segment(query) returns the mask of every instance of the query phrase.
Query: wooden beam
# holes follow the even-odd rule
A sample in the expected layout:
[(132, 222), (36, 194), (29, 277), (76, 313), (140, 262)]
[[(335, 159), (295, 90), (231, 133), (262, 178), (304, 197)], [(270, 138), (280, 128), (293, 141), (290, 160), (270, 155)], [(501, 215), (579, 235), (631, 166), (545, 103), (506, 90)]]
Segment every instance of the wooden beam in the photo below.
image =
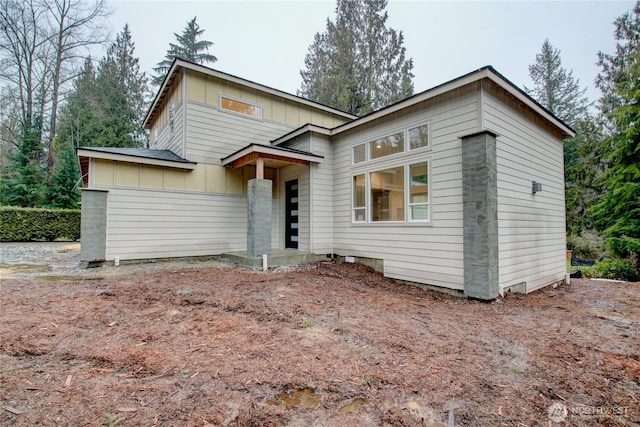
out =
[(290, 164), (295, 164), (308, 165), (309, 163), (308, 161), (300, 159), (290, 158), (289, 157), (270, 154), (253, 152), (234, 161), (233, 161), (231, 166), (234, 168), (239, 168), (246, 165), (251, 164), (257, 163), (258, 159), (263, 159), (261, 160), (269, 159), (279, 161)]

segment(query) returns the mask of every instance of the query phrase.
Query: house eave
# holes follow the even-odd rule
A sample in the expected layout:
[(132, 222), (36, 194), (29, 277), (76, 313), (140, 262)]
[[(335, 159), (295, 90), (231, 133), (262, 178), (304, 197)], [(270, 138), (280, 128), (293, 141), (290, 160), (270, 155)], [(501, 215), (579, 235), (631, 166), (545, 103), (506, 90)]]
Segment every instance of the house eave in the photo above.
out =
[(102, 152), (84, 148), (77, 148), (77, 156), (80, 158), (89, 158), (125, 162), (143, 164), (155, 166), (189, 170), (194, 170), (197, 165), (195, 162), (183, 162), (150, 158), (146, 157), (123, 154)]
[(176, 58), (168, 72), (149, 109), (143, 123), (145, 129), (149, 128), (151, 119), (159, 108), (161, 101), (167, 93), (176, 72), (180, 68), (191, 70), (215, 77), (246, 87), (276, 96), (301, 104), (352, 120), (357, 118), (358, 116), (303, 98), (257, 83), (198, 64), (193, 63), (179, 58)]
[(223, 166), (234, 167), (239, 167), (248, 164), (252, 164), (258, 158), (276, 160), (283, 163), (296, 164), (322, 163), (324, 157), (310, 153), (278, 147), (272, 147), (259, 144), (251, 144), (220, 160)]
[(331, 136), (333, 134), (331, 129), (326, 128), (315, 125), (310, 124), (306, 124), (274, 140), (270, 141), (272, 145), (277, 146), (283, 143), (293, 139), (308, 132), (315, 133), (327, 136)]

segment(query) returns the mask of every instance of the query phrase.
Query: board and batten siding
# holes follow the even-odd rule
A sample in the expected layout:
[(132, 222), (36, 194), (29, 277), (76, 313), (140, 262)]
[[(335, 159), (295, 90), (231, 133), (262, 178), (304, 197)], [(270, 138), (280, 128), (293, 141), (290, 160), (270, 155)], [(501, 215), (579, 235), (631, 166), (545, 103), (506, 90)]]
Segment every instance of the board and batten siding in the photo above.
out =
[[(460, 290), (464, 289), (462, 195), (462, 152), (461, 137), (480, 131), (479, 94), (475, 85), (428, 101), (416, 106), (402, 115), (347, 135), (340, 135), (335, 139), (334, 166), (334, 204), (333, 227), (334, 250), (337, 254), (380, 259), (384, 260), (384, 274), (388, 277)], [(431, 147), (427, 154), (431, 162), (431, 224), (409, 223), (394, 224), (388, 223), (352, 224), (352, 178), (355, 169), (351, 164), (351, 150), (354, 145), (372, 140), (424, 122), (428, 121), (431, 128)], [(372, 162), (380, 163), (379, 169), (424, 158), (425, 151), (395, 154)]]
[(107, 210), (106, 260), (113, 260), (116, 255), (122, 260), (199, 256), (215, 255), (230, 251), (237, 251), (246, 249), (247, 229), (247, 196), (234, 195), (125, 188), (108, 188)]
[(258, 120), (229, 112), (220, 111), (214, 106), (190, 100), (187, 104), (186, 158), (199, 163), (220, 164), (222, 159), (252, 143), (270, 145), (270, 141), (274, 140), (291, 131), (295, 127), (285, 124)]
[[(487, 85), (484, 89), (484, 118), (486, 127), (497, 134), (497, 165), (499, 284), (501, 289), (524, 284), (527, 293), (564, 279), (566, 271), (566, 246), (563, 149), (562, 141), (549, 130), (514, 110), (509, 99), (499, 90)], [(542, 182), (542, 191), (532, 195), (532, 181)]]

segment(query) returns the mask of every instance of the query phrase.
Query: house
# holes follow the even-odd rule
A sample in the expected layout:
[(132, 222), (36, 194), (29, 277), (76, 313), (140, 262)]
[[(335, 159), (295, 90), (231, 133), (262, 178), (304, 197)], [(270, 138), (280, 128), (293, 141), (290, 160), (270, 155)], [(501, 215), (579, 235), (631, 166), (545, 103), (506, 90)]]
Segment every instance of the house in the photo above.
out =
[(565, 279), (566, 263), (563, 140), (575, 132), (491, 67), (487, 66), (360, 118), (341, 111), (199, 65), (178, 59), (174, 62), (144, 121), (150, 132), (150, 149), (81, 148), (77, 151), (84, 179), (82, 195), (82, 261), (103, 262), (241, 253), (250, 260), (273, 256), (286, 250), (315, 259), (337, 256), (374, 265), (390, 278), (456, 290), (474, 298), (491, 299), (508, 290), (528, 292)]

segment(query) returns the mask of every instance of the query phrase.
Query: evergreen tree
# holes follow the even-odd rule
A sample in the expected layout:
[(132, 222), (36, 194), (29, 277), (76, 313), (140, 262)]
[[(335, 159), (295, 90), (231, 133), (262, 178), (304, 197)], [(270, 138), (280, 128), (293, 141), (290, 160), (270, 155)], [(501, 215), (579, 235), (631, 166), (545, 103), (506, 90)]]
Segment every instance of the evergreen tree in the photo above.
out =
[(146, 134), (142, 126), (148, 92), (146, 74), (140, 71), (139, 60), (134, 55), (135, 47), (127, 24), (122, 31), (117, 37), (115, 41), (108, 49), (106, 55), (99, 63), (96, 79), (96, 87), (99, 101), (98, 105), (102, 127), (101, 131), (90, 143), (94, 146), (123, 147), (140, 147), (146, 144)]
[(584, 230), (593, 228), (593, 222), (588, 213), (588, 207), (597, 194), (597, 186), (594, 181), (598, 171), (593, 169), (592, 149), (599, 144), (601, 133), (598, 124), (588, 111), (589, 103), (585, 94), (587, 88), (581, 88), (578, 79), (573, 78), (573, 72), (563, 68), (559, 50), (554, 48), (548, 39), (544, 41), (540, 54), (536, 54), (536, 61), (529, 66), (529, 74), (534, 84), (533, 88), (524, 87), (527, 93), (560, 119), (576, 129), (576, 137), (564, 142), (565, 191), (567, 232), (569, 236), (580, 235)]
[(48, 204), (51, 208), (78, 209), (78, 203), (80, 200), (80, 194), (78, 187), (80, 176), (80, 171), (74, 147), (70, 144), (66, 144), (62, 147), (59, 147), (57, 151), (57, 157), (53, 174), (46, 192)]
[(412, 60), (406, 58), (403, 34), (385, 26), (388, 16), (386, 10), (387, 0), (337, 0), (335, 23), (328, 19), (325, 32), (316, 34), (305, 59), (305, 69), (301, 70), (302, 84), (299, 95), (320, 103), (357, 115), (366, 114), (407, 97), (413, 94), (412, 72), (413, 65)]
[(602, 94), (600, 101), (600, 109), (606, 116), (614, 110), (624, 104), (625, 100), (619, 93), (617, 89), (619, 84), (627, 78), (626, 73), (628, 69), (631, 58), (640, 50), (640, 0), (636, 4), (632, 11), (626, 13), (614, 21), (615, 29), (614, 36), (617, 42), (615, 54), (609, 54), (601, 52), (598, 53), (598, 61), (601, 71), (596, 78), (595, 82), (597, 87), (601, 90)]
[(617, 256), (630, 259), (640, 273), (640, 52), (636, 52), (626, 58), (626, 67), (617, 75), (616, 94), (620, 102), (618, 107), (610, 113), (609, 117), (617, 130), (605, 143), (614, 149), (607, 158), (610, 166), (601, 177), (605, 190), (594, 209), (596, 224), (603, 232), (606, 238), (605, 242), (611, 251)]
[(187, 25), (181, 34), (174, 33), (178, 44), (171, 43), (164, 60), (158, 63), (154, 70), (157, 74), (152, 79), (152, 83), (158, 87), (161, 83), (176, 57), (202, 65), (209, 63), (215, 63), (218, 59), (213, 55), (208, 53), (209, 48), (213, 46), (213, 42), (205, 40), (198, 40), (206, 30), (200, 28), (196, 21), (196, 17), (186, 23)]
[(572, 126), (586, 117), (589, 103), (585, 95), (587, 87), (580, 89), (579, 79), (575, 79), (572, 71), (567, 72), (562, 66), (560, 54), (560, 50), (554, 48), (547, 38), (543, 43), (541, 52), (536, 55), (536, 63), (529, 65), (529, 74), (534, 84), (532, 89), (525, 87), (525, 91), (556, 116)]
[(44, 201), (44, 192), (46, 176), (46, 170), (44, 160), (46, 156), (41, 141), (43, 131), (41, 118), (37, 116), (32, 124), (28, 122), (23, 125), (22, 134), (18, 142), (17, 150), (11, 159), (12, 167), (2, 183), (1, 191), (2, 195), (1, 205), (6, 205), (26, 207), (34, 207), (41, 206)]

